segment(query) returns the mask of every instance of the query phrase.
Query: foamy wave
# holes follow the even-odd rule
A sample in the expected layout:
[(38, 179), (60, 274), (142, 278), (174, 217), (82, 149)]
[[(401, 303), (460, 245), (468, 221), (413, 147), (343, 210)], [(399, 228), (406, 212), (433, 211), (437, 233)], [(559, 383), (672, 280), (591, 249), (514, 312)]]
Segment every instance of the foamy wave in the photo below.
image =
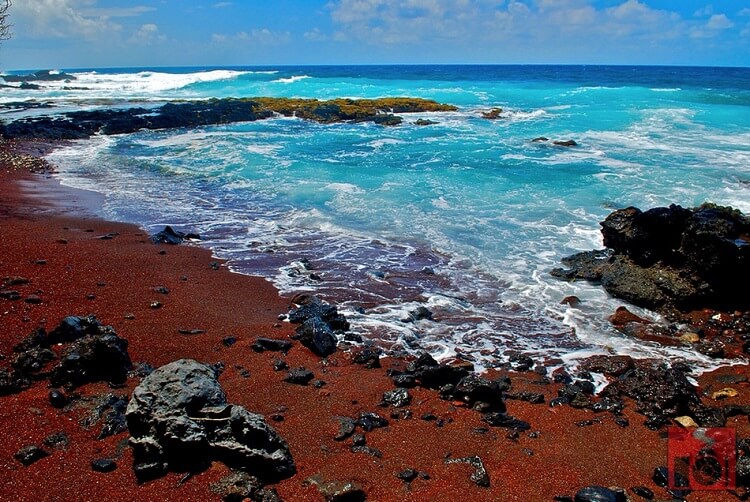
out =
[(241, 76), (253, 72), (225, 70), (212, 70), (190, 73), (174, 73), (151, 71), (144, 71), (136, 73), (119, 73), (111, 74), (94, 71), (88, 72), (72, 73), (76, 80), (40, 82), (40, 89), (28, 92), (15, 90), (13, 95), (3, 96), (2, 101), (17, 101), (21, 99), (40, 99), (59, 102), (87, 100), (93, 103), (97, 100), (118, 101), (141, 99), (150, 100), (181, 96), (196, 97), (197, 93), (185, 93), (185, 89), (194, 84), (234, 80)]
[(81, 86), (88, 87), (94, 90), (103, 90), (121, 92), (126, 94), (139, 93), (150, 94), (170, 90), (180, 89), (192, 84), (204, 82), (211, 82), (234, 79), (249, 72), (225, 70), (212, 70), (210, 71), (182, 74), (157, 72), (141, 72), (133, 74), (105, 74), (93, 72), (74, 74), (78, 79), (73, 82), (76, 87)]
[(296, 82), (302, 80), (311, 78), (313, 78), (307, 75), (300, 75), (298, 76), (293, 76), (286, 78), (282, 78), (272, 81), (272, 83), (281, 83), (288, 84)]

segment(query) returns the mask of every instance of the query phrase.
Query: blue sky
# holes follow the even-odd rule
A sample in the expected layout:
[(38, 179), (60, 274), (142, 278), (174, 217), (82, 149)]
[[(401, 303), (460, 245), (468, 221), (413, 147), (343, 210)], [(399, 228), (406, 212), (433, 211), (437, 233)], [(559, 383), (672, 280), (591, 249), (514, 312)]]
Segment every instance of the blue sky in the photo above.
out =
[(14, 0), (9, 14), (14, 37), (0, 46), (0, 69), (20, 69), (143, 66), (326, 64), (490, 63), (495, 64), (536, 63), (569, 64), (660, 64), (750, 66), (750, 0), (707, 1), (703, 0), (271, 0), (145, 0), (130, 2), (110, 0)]

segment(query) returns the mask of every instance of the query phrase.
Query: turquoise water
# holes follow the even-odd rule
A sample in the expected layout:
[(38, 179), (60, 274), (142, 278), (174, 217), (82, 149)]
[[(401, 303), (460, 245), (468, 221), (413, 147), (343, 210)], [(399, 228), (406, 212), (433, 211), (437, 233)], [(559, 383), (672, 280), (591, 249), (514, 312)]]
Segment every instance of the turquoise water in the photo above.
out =
[[(416, 96), (458, 105), (458, 112), (406, 115), (404, 125), (388, 128), (367, 124), (322, 125), (289, 118), (188, 130), (141, 132), (129, 135), (96, 138), (53, 153), (62, 181), (106, 194), (105, 216), (139, 223), (152, 230), (168, 223), (199, 230), (218, 256), (229, 259), (234, 270), (267, 276), (284, 292), (311, 290), (343, 305), (356, 330), (392, 348), (426, 347), (440, 357), (461, 353), (487, 367), (506, 360), (510, 351), (519, 350), (551, 364), (601, 352), (688, 359), (707, 366), (711, 363), (686, 349), (666, 348), (627, 339), (610, 328), (605, 318), (622, 302), (611, 299), (596, 286), (561, 283), (548, 275), (564, 255), (601, 246), (598, 222), (614, 209), (631, 205), (643, 208), (674, 203), (692, 207), (708, 200), (750, 211), (750, 69), (629, 67), (309, 67), (76, 71), (75, 91), (55, 83), (40, 91), (2, 95), (2, 101), (49, 100), (61, 110), (124, 102), (160, 103), (165, 100), (216, 97), (289, 96), (310, 98)], [(434, 312), (436, 321), (402, 322), (408, 311), (424, 304)], [(579, 147), (565, 148), (529, 141), (539, 136), (577, 141)], [(560, 305), (561, 298), (574, 294), (584, 301), (578, 309)], [(505, 109), (499, 121), (480, 118), (491, 106)], [(438, 121), (434, 126), (415, 126), (417, 117)], [(309, 260), (315, 270), (307, 270), (302, 259)]]

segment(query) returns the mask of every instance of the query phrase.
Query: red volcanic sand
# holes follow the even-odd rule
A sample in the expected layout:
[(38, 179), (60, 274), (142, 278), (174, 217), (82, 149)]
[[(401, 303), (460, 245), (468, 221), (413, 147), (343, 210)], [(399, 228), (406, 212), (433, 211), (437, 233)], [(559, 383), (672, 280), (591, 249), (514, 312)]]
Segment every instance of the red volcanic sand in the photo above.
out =
[[(219, 379), (230, 401), (267, 416), (280, 412), (284, 421), (270, 422), (289, 444), (299, 472), (274, 486), (283, 500), (324, 500), (310, 479), (359, 483), (371, 500), (509, 500), (527, 501), (550, 500), (556, 495), (572, 495), (585, 485), (651, 488), (659, 499), (670, 497), (650, 480), (654, 468), (667, 462), (666, 434), (648, 430), (630, 400), (624, 414), (631, 426), (620, 428), (609, 414), (507, 400), (508, 413), (531, 423), (532, 429), (511, 440), (506, 429), (486, 427), (479, 413), (439, 398), (436, 391), (413, 388), (412, 419), (390, 420), (390, 426), (367, 433), (367, 444), (382, 451), (382, 458), (350, 452), (351, 440), (336, 442), (337, 416), (356, 417), (365, 410), (389, 417), (391, 410), (378, 407), (384, 392), (394, 387), (386, 373), (388, 367), (403, 367), (405, 361), (384, 359), (382, 369), (369, 369), (352, 363), (350, 354), (340, 351), (324, 361), (296, 342), (289, 354), (253, 352), (249, 345), (259, 336), (288, 339), (294, 327), (276, 320), (290, 305), (266, 280), (233, 274), (224, 266), (215, 269), (210, 251), (190, 245), (172, 246), (151, 244), (142, 228), (82, 215), (80, 206), (90, 203), (85, 193), (63, 189), (40, 174), (0, 174), (0, 277), (22, 276), (31, 282), (15, 287), (23, 297), (36, 293), (42, 300), (41, 305), (0, 299), (0, 353), (10, 359), (13, 346), (37, 327), (54, 328), (66, 315), (94, 315), (128, 341), (131, 360), (159, 366), (180, 358), (192, 358), (205, 363), (224, 362), (226, 369)], [(111, 389), (104, 384), (87, 384), (76, 391), (81, 397), (70, 410), (58, 410), (49, 405), (47, 384), (39, 381), (26, 391), (0, 399), (0, 500), (218, 500), (209, 486), (230, 472), (217, 461), (210, 468), (186, 480), (177, 472), (144, 484), (136, 483), (126, 433), (97, 441), (101, 425), (85, 428), (80, 423), (90, 412), (92, 398), (103, 393), (130, 394), (139, 381), (130, 377), (125, 388)], [(12, 454), (28, 444), (41, 445), (44, 438), (61, 430), (70, 436), (70, 444), (25, 468)], [(283, 383), (284, 372), (272, 371), (275, 358), (284, 359), (291, 368), (305, 366), (327, 384), (321, 388)], [(490, 474), (491, 488), (480, 488), (470, 480), (471, 466), (445, 463), (445, 457), (480, 456)], [(514, 391), (544, 392), (547, 401), (555, 397), (559, 386), (539, 384), (537, 374), (510, 374)], [(117, 459), (118, 469), (107, 474), (92, 471), (90, 461), (102, 457)], [(395, 476), (407, 467), (428, 473), (429, 479), (418, 478), (407, 484)], [(726, 500), (728, 493), (694, 492), (688, 500)], [(748, 435), (747, 417), (728, 419), (741, 438)], [(736, 384), (741, 396), (729, 400), (750, 403), (748, 384)], [(580, 427), (574, 423), (601, 416), (601, 423)], [(727, 387), (707, 377), (702, 381), (709, 388)], [(429, 412), (441, 420), (442, 425), (419, 418)], [(231, 335), (239, 341), (228, 348), (221, 341)], [(748, 373), (744, 367), (725, 369), (724, 373)], [(204, 330), (202, 334), (184, 335), (179, 330)], [(169, 294), (154, 292), (155, 286), (167, 286)], [(162, 308), (150, 308), (153, 301), (161, 302)]]

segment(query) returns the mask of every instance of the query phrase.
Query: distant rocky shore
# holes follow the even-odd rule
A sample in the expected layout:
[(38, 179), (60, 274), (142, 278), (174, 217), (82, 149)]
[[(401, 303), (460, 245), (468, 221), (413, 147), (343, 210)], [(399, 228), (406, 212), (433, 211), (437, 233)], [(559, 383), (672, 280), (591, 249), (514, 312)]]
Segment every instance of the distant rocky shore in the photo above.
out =
[(341, 122), (371, 122), (385, 126), (401, 125), (403, 118), (396, 114), (424, 112), (455, 111), (455, 106), (425, 99), (400, 97), (372, 99), (337, 99), (329, 100), (259, 97), (214, 99), (192, 102), (174, 102), (150, 109), (141, 107), (129, 108), (111, 108), (88, 111), (78, 111), (46, 116), (29, 117), (0, 125), (0, 135), (9, 139), (71, 140), (88, 138), (96, 134), (112, 135), (130, 133), (145, 129), (160, 129), (184, 127), (195, 127), (262, 120), (276, 116), (295, 117), (326, 124)]

